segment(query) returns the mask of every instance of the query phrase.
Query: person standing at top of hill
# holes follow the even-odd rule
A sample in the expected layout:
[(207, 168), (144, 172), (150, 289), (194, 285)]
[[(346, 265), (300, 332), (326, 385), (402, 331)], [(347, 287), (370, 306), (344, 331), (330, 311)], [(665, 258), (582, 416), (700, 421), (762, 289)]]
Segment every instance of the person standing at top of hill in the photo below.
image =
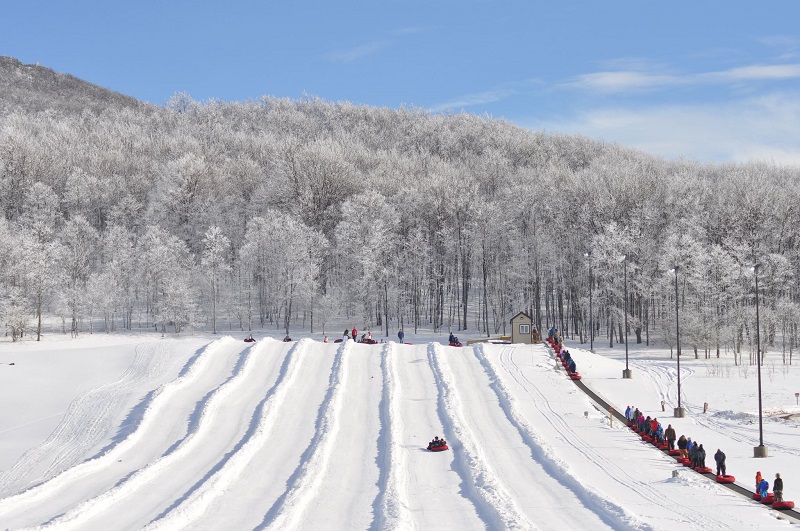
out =
[(350, 338), (349, 333), (350, 332), (346, 329), (345, 328), (343, 335), (343, 340), (346, 341)]
[(352, 337), (354, 341), (358, 341), (358, 332), (355, 326), (354, 326), (352, 330)]
[(404, 332), (402, 328), (398, 331), (398, 338), (400, 343), (402, 344), (404, 341)]
[(702, 444), (700, 444), (697, 450), (697, 459), (698, 467), (702, 468), (706, 467), (705, 463), (706, 453)]
[(678, 448), (680, 452), (680, 458), (687, 458), (688, 455), (687, 450), (687, 442), (686, 436), (682, 434), (678, 440)]
[(717, 476), (726, 476), (726, 463), (725, 465), (726, 455), (719, 448), (714, 456), (715, 461), (717, 470), (716, 471)]
[(664, 432), (664, 435), (668, 443), (668, 450), (674, 450), (675, 448), (676, 433), (673, 427), (669, 424), (667, 428)]
[(759, 471), (757, 471), (755, 478), (756, 491), (758, 491), (759, 487), (760, 484), (763, 478), (762, 477), (762, 473)]
[(769, 482), (765, 479), (763, 479), (759, 482), (758, 487), (758, 491), (762, 498), (766, 498), (768, 496), (769, 486)]
[(783, 502), (783, 481), (781, 477), (780, 473), (776, 473), (776, 478), (773, 485), (774, 501), (777, 502)]

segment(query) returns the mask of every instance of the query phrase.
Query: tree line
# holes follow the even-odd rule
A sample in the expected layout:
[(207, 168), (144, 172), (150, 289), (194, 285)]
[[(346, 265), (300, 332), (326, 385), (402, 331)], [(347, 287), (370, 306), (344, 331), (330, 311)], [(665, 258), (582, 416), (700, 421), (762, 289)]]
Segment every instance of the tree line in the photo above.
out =
[(267, 97), (247, 102), (198, 102), (178, 93), (163, 107), (136, 107), (20, 109), (0, 115), (0, 253), (0, 312), (9, 337), (41, 333), (42, 316), (59, 317), (64, 333), (149, 327), (171, 333), (194, 328), (251, 330), (257, 328), (324, 330), (332, 323), (346, 321), (393, 336), (398, 327), (481, 331), (486, 336), (507, 333), (508, 319), (519, 311), (529, 312), (540, 331), (556, 325), (566, 336), (599, 346), (623, 341), (626, 310), (630, 341), (676, 346), (676, 308), (682, 349), (707, 358), (732, 351), (739, 361), (753, 363), (755, 348), (755, 273), (759, 274), (759, 319), (762, 348), (789, 363), (798, 338), (798, 257), (800, 169), (763, 163), (715, 164), (668, 160), (582, 137), (528, 131), (502, 120), (466, 114), (434, 114), (415, 108), (387, 109), (310, 98), (297, 101)]

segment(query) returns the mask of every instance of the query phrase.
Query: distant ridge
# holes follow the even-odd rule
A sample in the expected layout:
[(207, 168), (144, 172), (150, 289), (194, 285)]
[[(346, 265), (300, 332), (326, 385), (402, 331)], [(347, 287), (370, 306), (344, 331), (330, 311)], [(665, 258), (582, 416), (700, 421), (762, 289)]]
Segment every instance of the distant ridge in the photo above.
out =
[(123, 107), (141, 109), (151, 106), (133, 98), (81, 80), (71, 75), (58, 73), (49, 68), (37, 65), (25, 65), (13, 57), (0, 56), (0, 115), (7, 115), (15, 111), (31, 113), (47, 110), (61, 111), (70, 113), (88, 110), (99, 112), (110, 107)]

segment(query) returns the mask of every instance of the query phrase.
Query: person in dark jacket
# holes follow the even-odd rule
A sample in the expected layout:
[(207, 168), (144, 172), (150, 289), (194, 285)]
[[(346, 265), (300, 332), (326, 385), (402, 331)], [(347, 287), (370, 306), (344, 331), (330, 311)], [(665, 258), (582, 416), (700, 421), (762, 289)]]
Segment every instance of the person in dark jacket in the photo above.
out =
[(664, 429), (664, 435), (668, 443), (668, 450), (674, 450), (675, 448), (676, 433), (674, 429), (670, 423), (665, 431)]
[(697, 449), (697, 466), (701, 468), (705, 468), (705, 463), (706, 453), (704, 449), (702, 444), (701, 443)]
[(715, 453), (714, 457), (716, 464), (716, 472), (717, 476), (726, 476), (726, 463), (725, 465), (726, 455), (719, 448)]
[(774, 502), (783, 502), (783, 482), (780, 473), (776, 473), (776, 478), (773, 484)]
[(402, 344), (404, 340), (404, 332), (402, 328), (401, 328), (398, 333), (398, 338), (400, 343)]

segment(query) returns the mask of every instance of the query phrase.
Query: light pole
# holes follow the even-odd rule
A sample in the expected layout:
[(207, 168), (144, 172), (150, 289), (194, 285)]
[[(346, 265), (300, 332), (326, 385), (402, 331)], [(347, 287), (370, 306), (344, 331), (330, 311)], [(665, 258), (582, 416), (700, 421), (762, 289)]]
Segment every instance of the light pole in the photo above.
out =
[(593, 352), (593, 321), (592, 298), (592, 281), (593, 279), (591, 261), (590, 257), (591, 253), (587, 251), (584, 253), (584, 257), (587, 258), (589, 269), (589, 301), (590, 305), (589, 312), (590, 351)]
[(675, 275), (675, 299), (676, 321), (677, 362), (677, 382), (678, 406), (674, 410), (674, 417), (680, 418), (685, 417), (685, 409), (681, 405), (681, 390), (680, 367), (680, 360), (681, 354), (679, 330), (679, 304), (678, 300), (679, 296), (678, 287), (678, 273), (679, 267), (677, 264), (672, 270)]
[(760, 334), (759, 305), (758, 272), (760, 264), (756, 263), (753, 267), (755, 278), (756, 321), (757, 357), (758, 392), (759, 412), (759, 446), (754, 447), (754, 457), (768, 457), (768, 449), (764, 446), (763, 437), (762, 403), (761, 370)]
[(628, 379), (632, 378), (632, 371), (629, 367), (628, 362), (628, 317), (627, 306), (628, 302), (627, 291), (627, 255), (623, 255), (622, 258), (624, 265), (624, 320), (625, 350), (626, 366), (623, 372), (623, 378)]

